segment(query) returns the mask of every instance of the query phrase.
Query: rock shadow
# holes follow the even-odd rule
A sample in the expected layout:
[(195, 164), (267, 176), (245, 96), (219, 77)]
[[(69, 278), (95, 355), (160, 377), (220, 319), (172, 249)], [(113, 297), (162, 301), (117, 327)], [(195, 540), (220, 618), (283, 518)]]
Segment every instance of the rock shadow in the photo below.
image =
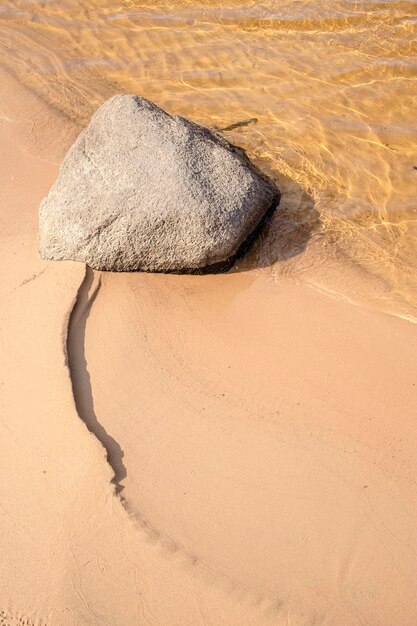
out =
[(296, 182), (284, 175), (274, 172), (267, 172), (264, 167), (262, 171), (271, 178), (281, 191), (281, 199), (277, 208), (266, 220), (258, 235), (244, 255), (238, 258), (229, 273), (248, 271), (256, 268), (267, 267), (281, 261), (286, 261), (300, 254), (305, 250), (310, 239), (321, 227), (321, 221), (312, 196)]

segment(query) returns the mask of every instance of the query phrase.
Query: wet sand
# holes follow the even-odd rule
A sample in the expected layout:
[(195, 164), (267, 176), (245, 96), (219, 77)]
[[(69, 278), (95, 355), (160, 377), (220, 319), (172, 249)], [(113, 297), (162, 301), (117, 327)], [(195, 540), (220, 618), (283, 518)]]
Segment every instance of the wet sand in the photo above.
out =
[(250, 264), (226, 275), (202, 277), (96, 273), (77, 263), (47, 263), (37, 255), (37, 207), (55, 178), (60, 158), (77, 129), (44, 108), (39, 115), (46, 123), (32, 143), (27, 138), (28, 111), (44, 106), (28, 93), (25, 100), (1, 99), (1, 310), (0, 531), (2, 553), (0, 583), (0, 624), (63, 626), (102, 624), (167, 626), (293, 624), (412, 626), (416, 619), (416, 416), (417, 396), (416, 326), (410, 322), (349, 304), (283, 277), (277, 279)]
[[(253, 161), (282, 187), (284, 175), (301, 193), (284, 194), (290, 204), (284, 204), (299, 228), (311, 232), (303, 253), (284, 259), (274, 256), (280, 248), (279, 232), (273, 230), (267, 257), (258, 256), (258, 264), (265, 263), (277, 278), (287, 275), (328, 292), (340, 294), (354, 302), (417, 322), (417, 214), (415, 195), (417, 176), (415, 111), (417, 107), (416, 39), (417, 35), (416, 5), (414, 0), (323, 0), (319, 3), (289, 0), (226, 0), (144, 0), (60, 0), (59, 4), (28, 0), (3, 0), (0, 18), (0, 66), (75, 126), (85, 126), (97, 107), (115, 93), (137, 93), (152, 100), (172, 114), (180, 114), (206, 126), (222, 128), (227, 139), (245, 149)], [(51, 118), (44, 119), (35, 109), (30, 113), (26, 139), (45, 151), (44, 138), (49, 136)], [(239, 123), (255, 117), (257, 121), (243, 126)]]

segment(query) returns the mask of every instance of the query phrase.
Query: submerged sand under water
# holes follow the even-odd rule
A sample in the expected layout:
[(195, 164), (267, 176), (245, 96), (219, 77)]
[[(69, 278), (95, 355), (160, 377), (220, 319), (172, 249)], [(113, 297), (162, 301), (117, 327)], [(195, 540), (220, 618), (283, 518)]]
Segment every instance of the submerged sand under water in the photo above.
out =
[[(416, 196), (417, 168), (415, 111), (417, 107), (416, 57), (417, 9), (415, 2), (393, 2), (336, 0), (320, 2), (289, 1), (256, 3), (246, 0), (210, 3), (182, 0), (178, 2), (119, 0), (64, 0), (58, 3), (4, 0), (0, 14), (0, 66), (78, 127), (85, 125), (96, 107), (115, 92), (133, 92), (152, 99), (170, 112), (182, 114), (211, 127), (225, 128), (251, 118), (253, 122), (223, 132), (229, 140), (245, 148), (257, 164), (277, 181), (284, 193), (281, 209), (262, 246), (251, 253), (249, 267), (268, 267), (272, 277), (287, 275), (359, 302), (411, 319), (417, 320), (417, 227)], [(48, 123), (32, 114), (26, 140), (42, 150), (42, 130)], [(64, 134), (62, 150), (69, 144)]]

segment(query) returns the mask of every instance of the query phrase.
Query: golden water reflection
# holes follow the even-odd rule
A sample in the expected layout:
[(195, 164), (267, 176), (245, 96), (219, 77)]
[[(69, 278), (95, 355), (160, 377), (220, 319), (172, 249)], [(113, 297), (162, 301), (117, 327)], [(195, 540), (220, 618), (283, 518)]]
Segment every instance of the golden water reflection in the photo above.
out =
[(415, 200), (417, 176), (416, 121), (417, 99), (416, 61), (417, 43), (417, 4), (412, 1), (381, 1), (324, 0), (320, 2), (293, 0), (254, 2), (248, 0), (210, 1), (65, 0), (58, 2), (18, 0), (4, 0), (0, 9), (0, 66), (73, 122), (84, 126), (97, 105), (115, 92), (134, 92), (154, 100), (170, 112), (181, 114), (208, 126), (222, 128), (253, 117), (258, 121), (224, 132), (230, 141), (244, 147), (255, 162), (284, 185), (283, 209), (295, 218), (303, 233), (303, 218), (309, 225), (312, 204), (319, 220), (300, 254), (283, 256), (278, 250), (281, 240), (279, 218), (252, 254), (251, 262), (262, 266), (272, 263), (272, 275), (297, 277), (322, 288), (412, 319), (417, 319), (417, 209)]

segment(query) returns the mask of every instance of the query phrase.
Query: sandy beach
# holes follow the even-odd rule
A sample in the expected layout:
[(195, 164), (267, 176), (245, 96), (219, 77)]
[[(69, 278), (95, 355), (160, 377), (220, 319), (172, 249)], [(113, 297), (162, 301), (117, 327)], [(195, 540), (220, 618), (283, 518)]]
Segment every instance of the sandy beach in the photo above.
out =
[[(392, 291), (387, 277), (365, 275), (368, 257), (360, 264), (343, 264), (349, 244), (320, 258), (328, 243), (321, 230), (322, 209), (287, 166), (277, 177), (284, 200), (274, 219), (250, 253), (226, 274), (199, 276), (98, 272), (81, 263), (44, 261), (38, 255), (38, 208), (57, 176), (63, 156), (85, 123), (84, 108), (77, 118), (36, 94), (35, 89), (2, 70), (0, 102), (1, 301), (0, 306), (0, 626), (306, 626), (414, 626), (417, 622), (417, 507), (416, 468), (417, 348), (412, 272), (403, 274)], [(405, 212), (409, 192), (400, 188)]]
[(415, 326), (409, 322), (350, 304), (288, 280), (275, 281), (255, 269), (216, 276), (177, 276), (99, 273), (72, 262), (43, 262), (37, 255), (37, 206), (57, 174), (58, 158), (45, 150), (40, 158), (20, 141), (19, 128), (2, 118), (2, 292), (1, 545), (1, 623), (43, 625), (130, 624), (344, 624), (412, 625), (416, 614), (416, 558), (415, 419), (417, 372)]

